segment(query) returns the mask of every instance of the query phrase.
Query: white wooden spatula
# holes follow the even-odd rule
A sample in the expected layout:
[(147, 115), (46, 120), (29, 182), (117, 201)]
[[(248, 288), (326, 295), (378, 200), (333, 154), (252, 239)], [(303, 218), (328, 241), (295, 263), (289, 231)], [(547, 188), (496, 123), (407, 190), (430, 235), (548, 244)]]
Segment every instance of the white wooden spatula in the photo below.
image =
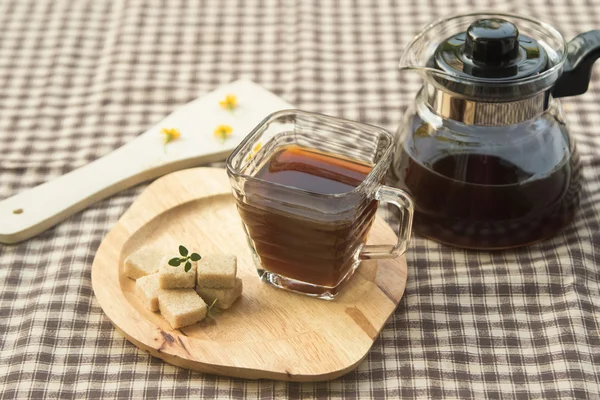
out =
[[(14, 243), (28, 239), (49, 228), (93, 203), (139, 183), (174, 171), (224, 159), (257, 124), (270, 113), (294, 107), (272, 93), (248, 80), (239, 80), (223, 86), (177, 109), (158, 123), (129, 143), (109, 154), (70, 173), (6, 199), (0, 202), (0, 243)], [(214, 128), (221, 124), (230, 125), (233, 129), (231, 137), (222, 144), (213, 135)], [(163, 145), (163, 136), (159, 132), (164, 128), (177, 128), (181, 133), (181, 138), (166, 145), (166, 153)], [(239, 104), (233, 112), (221, 108), (219, 102), (228, 94), (236, 95)]]

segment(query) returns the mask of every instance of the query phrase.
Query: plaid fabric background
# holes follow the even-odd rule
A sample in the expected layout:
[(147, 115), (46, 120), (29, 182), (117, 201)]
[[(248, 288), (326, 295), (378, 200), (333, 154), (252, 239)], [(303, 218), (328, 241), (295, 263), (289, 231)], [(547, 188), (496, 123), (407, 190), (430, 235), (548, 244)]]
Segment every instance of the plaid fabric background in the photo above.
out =
[[(309, 384), (241, 380), (202, 374), (173, 367), (138, 350), (113, 329), (94, 298), (90, 280), (90, 264), (103, 237), (144, 187), (133, 188), (99, 203), (33, 239), (15, 246), (0, 245), (0, 398), (39, 397), (58, 398), (169, 396), (272, 398), (326, 397), (483, 398), (600, 398), (600, 177), (600, 81), (597, 70), (589, 93), (563, 102), (571, 131), (578, 142), (584, 164), (585, 184), (581, 213), (564, 234), (546, 242), (516, 251), (481, 253), (456, 250), (416, 237), (408, 251), (409, 277), (406, 294), (364, 362), (353, 372), (332, 382)], [(486, 8), (504, 10), (535, 16), (554, 24), (569, 38), (579, 32), (600, 27), (600, 3), (594, 0), (462, 0), (248, 1), (0, 0), (0, 199), (86, 164), (129, 141), (174, 108), (219, 85), (246, 76), (301, 108), (363, 121), (394, 130), (420, 84), (417, 77), (398, 73), (396, 68), (402, 48), (420, 28), (432, 20), (455, 12)]]

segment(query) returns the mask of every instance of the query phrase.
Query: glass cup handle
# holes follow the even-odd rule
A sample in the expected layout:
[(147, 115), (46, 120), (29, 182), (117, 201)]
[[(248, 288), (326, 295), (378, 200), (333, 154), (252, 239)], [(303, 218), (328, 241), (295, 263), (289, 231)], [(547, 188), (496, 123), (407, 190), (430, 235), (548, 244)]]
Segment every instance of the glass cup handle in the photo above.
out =
[(402, 254), (406, 251), (411, 235), (414, 210), (414, 206), (412, 200), (405, 191), (383, 185), (380, 185), (375, 193), (374, 198), (378, 201), (395, 205), (401, 211), (401, 220), (399, 226), (399, 230), (397, 234), (398, 239), (396, 245), (365, 245), (360, 254), (360, 259), (390, 258), (394, 258)]

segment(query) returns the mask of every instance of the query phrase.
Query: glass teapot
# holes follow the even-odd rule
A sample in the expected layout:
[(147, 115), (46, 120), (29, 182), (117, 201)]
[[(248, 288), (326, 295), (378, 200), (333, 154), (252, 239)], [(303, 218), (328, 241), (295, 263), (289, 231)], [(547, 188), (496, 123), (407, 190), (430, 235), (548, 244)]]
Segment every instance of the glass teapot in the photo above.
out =
[(437, 21), (429, 25), (409, 44), (400, 61), (400, 69), (418, 71), (425, 81), (398, 132), (397, 147), (389, 176), (390, 183), (409, 192), (415, 203), (415, 230), (422, 235), (458, 247), (482, 249), (499, 249), (525, 245), (551, 236), (573, 220), (578, 205), (581, 186), (579, 156), (562, 117), (560, 105), (556, 98), (581, 94), (587, 90), (594, 61), (600, 56), (600, 30), (581, 34), (568, 43), (554, 27), (536, 20), (507, 14), (467, 14)]

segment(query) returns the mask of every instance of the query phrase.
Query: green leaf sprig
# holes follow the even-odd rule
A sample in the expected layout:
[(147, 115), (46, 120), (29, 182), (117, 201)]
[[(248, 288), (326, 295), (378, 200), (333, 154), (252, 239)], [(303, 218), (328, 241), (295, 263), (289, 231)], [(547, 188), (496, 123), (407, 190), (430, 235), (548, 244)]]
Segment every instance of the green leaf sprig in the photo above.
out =
[(169, 260), (168, 264), (174, 267), (178, 267), (183, 263), (185, 263), (185, 272), (189, 272), (192, 266), (191, 261), (195, 262), (200, 260), (201, 256), (197, 253), (191, 253), (190, 255), (188, 249), (181, 244), (179, 247), (179, 254), (183, 257), (175, 257)]

